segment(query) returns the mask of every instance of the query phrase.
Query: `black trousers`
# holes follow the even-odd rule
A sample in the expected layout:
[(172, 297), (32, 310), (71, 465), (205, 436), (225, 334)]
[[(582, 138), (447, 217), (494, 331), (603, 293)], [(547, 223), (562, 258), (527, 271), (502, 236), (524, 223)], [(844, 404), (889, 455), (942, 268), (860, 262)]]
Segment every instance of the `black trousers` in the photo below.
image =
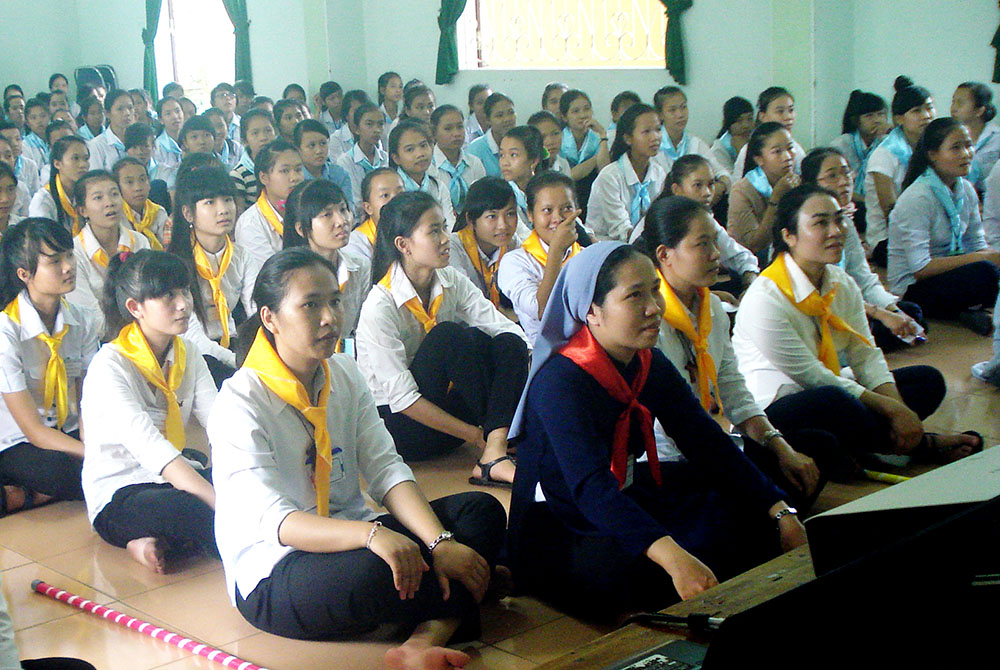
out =
[(812, 458), (820, 472), (820, 479), (814, 492), (808, 496), (802, 493), (783, 473), (777, 458), (772, 451), (747, 437), (743, 437), (745, 455), (780, 488), (786, 492), (786, 501), (800, 512), (805, 512), (811, 507), (831, 475), (829, 463), (831, 454), (836, 454), (839, 450), (839, 443), (835, 436), (823, 430), (807, 428), (789, 432), (785, 438), (793, 449)]
[[(333, 553), (292, 552), (276, 564), (271, 573), (245, 598), (237, 591), (237, 608), (252, 626), (273, 634), (296, 639), (327, 640), (354, 637), (373, 631), (382, 624), (398, 624), (413, 627), (425, 621), (440, 619), (459, 619), (461, 623), (454, 641), (474, 640), (480, 633), (478, 605), (465, 587), (452, 579), (449, 599), (445, 601), (433, 570), (425, 572), (414, 599), (400, 600), (389, 565), (369, 549), (358, 549)], [(456, 540), (474, 549), (493, 567), (502, 546), (506, 522), (505, 510), (495, 497), (480, 492), (466, 492), (431, 501), (431, 507), (446, 529), (454, 533)], [(408, 536), (420, 545), (424, 560), (432, 567), (433, 558), (421, 541), (389, 514), (378, 517), (385, 527)]]
[[(0, 452), (0, 485), (13, 485), (22, 486), (29, 490), (53, 497), (58, 500), (84, 500), (81, 477), (82, 467), (82, 459), (67, 453), (38, 447), (28, 442), (24, 442), (10, 447)], [(73, 431), (70, 436), (79, 440), (79, 431)]]
[(988, 308), (994, 306), (1000, 286), (1000, 269), (989, 261), (977, 261), (929, 278), (918, 281), (909, 287), (904, 296), (906, 300), (918, 304), (923, 310), (926, 316), (931, 318), (954, 319), (962, 312), (974, 307)]
[[(772, 424), (781, 431), (790, 433), (809, 428), (822, 430), (835, 436), (842, 450), (851, 455), (861, 455), (869, 453), (891, 453), (890, 425), (885, 418), (869, 409), (858, 399), (837, 386), (825, 386), (806, 390), (775, 400), (765, 411)], [(943, 401), (946, 391), (945, 380), (938, 370), (929, 366), (909, 366), (893, 371), (896, 385), (905, 404), (922, 419), (933, 413)]]
[[(884, 325), (876, 319), (869, 318), (868, 322), (876, 345), (885, 352), (901, 349), (908, 345), (896, 336)], [(915, 303), (903, 300), (897, 303), (897, 307), (903, 312), (911, 317), (921, 325), (926, 331), (928, 327), (921, 308)]]
[(236, 369), (214, 357), (206, 354), (203, 357), (208, 367), (217, 388), (221, 389), (222, 383), (234, 375), (236, 371)]
[(188, 492), (177, 489), (170, 484), (145, 483), (126, 486), (116, 491), (112, 499), (101, 511), (94, 520), (94, 529), (107, 543), (123, 548), (132, 540), (147, 537), (155, 537), (166, 543), (166, 558), (175, 560), (200, 555), (219, 557), (214, 534), (214, 510), (200, 499)]
[[(518, 588), (533, 594), (576, 616), (593, 620), (609, 620), (624, 612), (643, 610), (657, 611), (679, 600), (670, 575), (648, 557), (628, 553), (612, 537), (570, 529), (552, 512), (548, 503), (534, 502), (525, 512), (518, 551)], [(655, 486), (646, 463), (637, 464), (634, 483), (626, 494), (669, 530), (669, 534), (680, 546), (706, 564), (721, 582), (780, 554), (779, 538), (775, 524), (760, 510), (749, 511), (742, 502), (714, 489), (688, 462), (661, 463), (662, 486)]]
[[(492, 338), (480, 330), (456, 322), (443, 322), (434, 327), (421, 344), (409, 368), (423, 397), (464, 422), (482, 427), (485, 436), (495, 429), (510, 425), (526, 380), (528, 365), (527, 347), (521, 338), (511, 333), (504, 333)], [(394, 440), (398, 452), (407, 460), (422, 460), (438, 456), (461, 445), (462, 440), (433, 429), (402, 414), (390, 412), (388, 406), (380, 406), (379, 412)]]
[(96, 670), (94, 666), (89, 663), (79, 659), (59, 657), (47, 658), (21, 661), (21, 667), (25, 670)]

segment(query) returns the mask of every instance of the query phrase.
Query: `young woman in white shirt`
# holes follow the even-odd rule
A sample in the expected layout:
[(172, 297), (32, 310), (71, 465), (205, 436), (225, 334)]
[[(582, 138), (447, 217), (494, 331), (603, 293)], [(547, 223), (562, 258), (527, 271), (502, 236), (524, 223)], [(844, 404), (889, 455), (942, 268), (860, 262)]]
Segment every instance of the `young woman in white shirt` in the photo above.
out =
[(405, 91), (403, 101), (403, 109), (399, 117), (400, 120), (407, 118), (414, 118), (430, 124), (431, 116), (436, 106), (436, 100), (433, 91), (427, 86), (420, 84), (411, 87)]
[(576, 183), (577, 201), (585, 206), (588, 201), (592, 185), (598, 174), (610, 161), (609, 145), (606, 131), (595, 119), (589, 96), (582, 91), (574, 89), (564, 93), (560, 99), (560, 119), (564, 125), (561, 151), (561, 155), (567, 159), (571, 167), (571, 176)]
[(487, 175), (482, 161), (464, 150), (466, 128), (461, 111), (453, 105), (442, 105), (434, 109), (429, 120), (435, 143), (433, 151), (431, 172), (447, 185), (455, 212), (462, 210), (465, 197), (471, 184)]
[(629, 108), (620, 118), (610, 156), (611, 162), (601, 170), (592, 187), (587, 214), (587, 224), (600, 239), (627, 241), (634, 227), (638, 225), (651, 205), (663, 188), (667, 173), (659, 162), (653, 160), (661, 151), (661, 122), (656, 110), (648, 105), (638, 103)]
[(240, 214), (255, 202), (259, 195), (259, 184), (255, 171), (255, 158), (261, 149), (276, 138), (276, 130), (270, 113), (256, 109), (252, 109), (241, 117), (240, 130), (243, 151), (237, 165), (230, 171), (229, 176), (234, 182), (237, 192), (237, 214)]
[(989, 87), (982, 83), (970, 81), (959, 85), (953, 95), (950, 112), (951, 116), (961, 122), (966, 128), (974, 145), (975, 153), (968, 179), (981, 195), (985, 190), (985, 181), (1000, 156), (1000, 126), (993, 122), (997, 112), (996, 108), (992, 101), (993, 95)]
[(379, 108), (383, 115), (385, 123), (384, 132), (388, 133), (389, 126), (394, 122), (401, 112), (400, 103), (403, 98), (403, 82), (401, 77), (397, 72), (388, 71), (379, 76), (377, 84)]
[(514, 191), (508, 183), (498, 177), (483, 177), (470, 187), (465, 209), (461, 212), (455, 231), (450, 235), (451, 249), (449, 264), (462, 272), (482, 291), (484, 296), (496, 307), (507, 315), (511, 303), (500, 294), (497, 277), (499, 262), (507, 252), (518, 246), (518, 208)]
[(53, 219), (75, 234), (79, 232), (80, 226), (77, 213), (72, 199), (76, 183), (89, 169), (89, 152), (85, 143), (80, 137), (70, 136), (56, 140), (50, 153), (51, 165), (48, 183), (34, 194), (28, 206), (28, 215)]
[(341, 330), (342, 338), (353, 337), (362, 304), (371, 287), (371, 265), (369, 259), (346, 249), (354, 220), (348, 200), (343, 192), (334, 184), (325, 180), (317, 179), (299, 184), (290, 194), (286, 208), (286, 222), (283, 237), (283, 248), (300, 246), (309, 248), (330, 262), (335, 269), (341, 300), (342, 313)]
[(507, 433), (527, 371), (528, 345), (517, 326), (499, 312), (463, 274), (449, 266), (449, 239), (443, 214), (436, 200), (424, 192), (408, 192), (398, 195), (382, 209), (371, 273), (374, 284), (362, 308), (357, 334), (358, 361), (398, 450), (404, 458), (417, 460), (439, 456), (467, 441), (482, 450), (481, 460), (474, 466), (470, 482), (478, 485), (509, 487), (515, 468), (507, 453)]
[(432, 175), (428, 171), (431, 166), (433, 139), (426, 123), (415, 119), (406, 118), (401, 120), (389, 135), (388, 150), (390, 167), (394, 167), (402, 180), (406, 191), (422, 191), (432, 196), (442, 208), (449, 231), (455, 226), (455, 212), (451, 201), (450, 190), (440, 177)]
[(259, 267), (272, 255), (281, 249), (282, 244), (284, 204), (292, 189), (302, 181), (302, 160), (296, 148), (283, 138), (278, 138), (260, 150), (254, 160), (255, 171), (260, 187), (258, 198), (237, 220), (235, 230), (235, 242), (252, 256)]
[[(867, 463), (873, 454), (907, 454), (931, 461), (950, 462), (982, 448), (982, 438), (975, 434), (937, 435), (925, 432), (922, 421), (937, 409), (947, 392), (942, 374), (930, 366), (911, 366), (890, 372), (882, 353), (872, 342), (860, 289), (840, 267), (846, 223), (836, 195), (814, 184), (805, 184), (790, 191), (781, 200), (774, 227), (775, 260), (747, 290), (737, 314), (733, 342), (741, 371), (758, 404), (765, 407), (771, 422), (785, 433), (804, 426), (824, 430), (836, 436), (842, 447)], [(842, 375), (841, 362), (851, 367), (852, 377)]]
[(77, 265), (77, 278), (76, 287), (68, 299), (91, 312), (98, 322), (98, 331), (103, 341), (118, 334), (106, 331), (101, 307), (105, 278), (110, 257), (122, 251), (137, 251), (150, 248), (146, 237), (128, 227), (123, 212), (124, 203), (118, 186), (112, 174), (103, 170), (93, 170), (83, 175), (74, 185), (73, 200), (76, 206), (80, 224), (80, 232), (74, 236), (74, 254)]
[(384, 127), (384, 118), (381, 111), (372, 102), (363, 102), (354, 111), (352, 116), (353, 130), (357, 132), (352, 147), (337, 158), (337, 163), (346, 170), (351, 179), (351, 190), (355, 203), (354, 209), (360, 213), (363, 209), (362, 180), (372, 171), (389, 165), (389, 156), (382, 146), (382, 139)]
[(484, 109), (485, 100), (494, 92), (488, 84), (476, 84), (469, 88), (468, 98), (469, 114), (465, 121), (465, 144), (468, 144), (484, 134), (489, 128), (489, 121)]
[[(680, 196), (668, 196), (657, 201), (648, 213), (643, 233), (636, 244), (654, 263), (660, 280), (659, 289), (664, 307), (656, 346), (687, 380), (706, 413), (718, 409), (731, 422), (733, 430), (745, 437), (744, 451), (778, 486), (787, 492), (793, 505), (801, 510), (814, 500), (822, 486), (820, 471), (812, 458), (794, 449), (793, 444), (823, 455), (838, 448), (834, 436), (818, 431), (806, 431), (786, 438), (772, 426), (747, 389), (730, 342), (730, 319), (719, 298), (711, 293), (710, 288), (718, 279), (721, 255), (716, 239), (715, 221), (701, 202)], [(658, 422), (654, 428), (660, 462), (684, 459)]]
[(304, 105), (295, 100), (285, 99), (280, 99), (274, 104), (273, 115), (279, 136), (289, 142), (293, 142), (293, 135), (294, 129), (298, 123), (308, 117), (308, 114), (304, 112)]
[(119, 334), (94, 357), (86, 377), (81, 408), (86, 423), (84, 485), (89, 518), (96, 532), (109, 544), (127, 549), (129, 556), (152, 571), (163, 574), (176, 566), (176, 562), (197, 555), (219, 557), (214, 538), (214, 490), (204, 466), (206, 455), (185, 447), (185, 424), (192, 414), (205, 426), (217, 392), (208, 370), (195, 346), (181, 337), (187, 329), (192, 308), (192, 276), (181, 260), (165, 252), (147, 251), (117, 254), (110, 260), (104, 305), (106, 323)]
[[(757, 125), (772, 122), (782, 125), (791, 137), (795, 125), (796, 115), (794, 98), (787, 89), (777, 86), (766, 88), (758, 97), (756, 117), (755, 121)], [(753, 162), (748, 160), (747, 144), (740, 151), (735, 161), (733, 175), (735, 180), (754, 167)], [(792, 143), (795, 170), (797, 173), (805, 151), (793, 138)]]
[(888, 282), (891, 291), (919, 305), (929, 318), (958, 319), (973, 331), (988, 336), (992, 330), (992, 320), (986, 310), (996, 301), (1000, 279), (1000, 251), (989, 249), (985, 241), (977, 196), (971, 183), (967, 180), (974, 151), (968, 132), (960, 122), (949, 116), (929, 123), (916, 146), (903, 182), (903, 190), (890, 215), (888, 246)]
[(499, 161), (499, 144), (505, 133), (517, 125), (517, 118), (512, 99), (501, 93), (495, 91), (484, 101), (484, 112), (489, 120), (489, 129), (480, 137), (469, 144), (467, 149), (469, 153), (479, 158), (483, 164), (487, 175), (494, 176), (501, 176)]
[(538, 336), (543, 314), (550, 294), (561, 269), (569, 259), (581, 250), (577, 222), (580, 212), (576, 204), (574, 182), (569, 176), (549, 170), (532, 177), (525, 190), (526, 203), (533, 230), (517, 249), (505, 254), (499, 265), (498, 284), (501, 292), (511, 300), (515, 314), (530, 343)]
[(548, 159), (543, 158), (544, 149), (540, 132), (532, 126), (517, 126), (509, 131), (501, 141), (499, 158), (502, 178), (507, 182), (515, 194), (519, 222), (517, 234), (523, 240), (530, 234), (531, 228), (527, 207), (525, 192), (528, 183), (535, 174), (548, 169)]
[(0, 299), (5, 307), (0, 315), (0, 392), (4, 397), (0, 409), (0, 516), (53, 499), (81, 500), (83, 496), (80, 476), (83, 454), (79, 433), (79, 394), (83, 376), (98, 346), (96, 325), (83, 309), (64, 300), (74, 287), (75, 277), (72, 238), (68, 230), (49, 219), (28, 218), (6, 229), (0, 248)]
[(753, 165), (733, 187), (730, 194), (727, 227), (734, 239), (755, 253), (763, 266), (768, 262), (771, 251), (772, 231), (778, 204), (782, 196), (801, 182), (796, 172), (795, 143), (786, 127), (776, 122), (766, 122), (755, 128), (745, 149), (750, 159), (746, 167)]
[(723, 118), (722, 125), (716, 139), (711, 148), (712, 153), (720, 164), (729, 171), (734, 181), (740, 177), (735, 171), (735, 162), (742, 149), (747, 143), (755, 124), (754, 119), (754, 109), (751, 102), (739, 96), (734, 96), (726, 101), (723, 106)]
[(913, 150), (924, 130), (936, 114), (933, 99), (927, 89), (917, 86), (906, 76), (898, 76), (894, 84), (896, 90), (891, 105), (892, 119), (894, 127), (870, 156), (866, 169), (865, 181), (866, 225), (866, 241), (871, 249), (871, 261), (882, 267), (886, 267), (888, 246), (888, 218), (902, 189), (902, 185)]
[(831, 147), (837, 150), (845, 157), (854, 176), (853, 194), (852, 199), (855, 205), (854, 219), (855, 225), (859, 226), (859, 232), (864, 233), (866, 229), (865, 181), (869, 158), (890, 129), (887, 116), (888, 108), (883, 98), (873, 93), (857, 90), (852, 91), (845, 109), (842, 122), (842, 134), (831, 142)]
[(329, 132), (326, 126), (316, 119), (305, 119), (298, 124), (293, 134), (294, 144), (298, 150), (303, 162), (302, 174), (305, 180), (322, 179), (332, 182), (344, 193), (347, 198), (348, 206), (352, 208), (355, 201), (351, 192), (351, 179), (346, 170), (328, 157)]
[(236, 243), (231, 238), (235, 219), (235, 189), (223, 168), (202, 167), (179, 176), (169, 251), (183, 260), (196, 280), (204, 313), (196, 310), (190, 314), (188, 337), (203, 354), (217, 386), (232, 375), (236, 367), (237, 328), (240, 302), (244, 310), (240, 322), (253, 312), (251, 296), (260, 264), (247, 249)]
[(717, 164), (708, 144), (686, 130), (689, 117), (687, 97), (683, 90), (675, 86), (667, 86), (658, 90), (653, 99), (653, 105), (663, 124), (660, 148), (662, 155), (660, 159), (666, 170), (679, 158), (690, 153), (694, 153), (702, 156), (712, 163), (714, 175), (712, 207), (728, 192), (732, 182), (731, 175), (721, 164)]
[(0, 240), (9, 226), (19, 221), (23, 218), (15, 211), (17, 198), (17, 179), (12, 169), (7, 163), (0, 161)]
[(81, 111), (77, 119), (78, 133), (85, 141), (94, 139), (104, 131), (105, 116), (103, 104), (100, 100), (93, 96), (88, 96), (81, 104)]
[[(915, 303), (903, 300), (885, 289), (879, 277), (870, 268), (856, 227), (849, 224), (846, 228), (841, 266), (861, 289), (865, 310), (876, 345), (886, 353), (924, 340), (916, 338), (926, 327), (921, 308)], [(843, 209), (845, 218), (849, 220), (857, 215), (852, 198), (853, 193), (852, 172), (844, 155), (834, 148), (815, 148), (808, 153), (802, 164), (802, 183), (814, 183), (834, 193)]]
[(388, 167), (382, 167), (367, 173), (361, 181), (362, 208), (366, 215), (366, 219), (351, 232), (347, 248), (351, 251), (371, 261), (373, 256), (378, 225), (382, 207), (396, 196), (406, 191), (402, 181), (396, 170)]
[[(361, 636), (388, 622), (408, 627), (407, 642), (386, 652), (388, 668), (460, 667), (469, 661), (465, 654), (439, 646), (479, 635), (477, 602), (485, 595), (503, 538), (505, 518), (502, 506), (489, 494), (468, 492), (428, 503), (394, 447), (358, 366), (349, 355), (332, 355), (340, 332), (340, 298), (333, 267), (307, 248), (281, 250), (263, 266), (253, 297), (260, 306), (259, 327), (242, 368), (219, 392), (207, 429), (213, 448), (213, 476), (217, 495), (216, 530), (230, 599), (252, 625), (275, 635), (317, 641)], [(389, 512), (381, 515), (367, 506), (358, 482), (364, 477), (370, 497)]]
[(163, 250), (163, 240), (168, 239), (167, 234), (168, 216), (164, 208), (149, 199), (150, 187), (150, 179), (146, 166), (139, 160), (127, 155), (116, 163), (113, 173), (122, 195), (125, 205), (123, 209), (125, 217), (133, 229), (145, 235), (152, 250)]
[(108, 124), (107, 128), (93, 139), (88, 142), (91, 169), (101, 169), (110, 171), (118, 160), (125, 154), (124, 135), (126, 128), (134, 122), (134, 106), (130, 95), (126, 90), (116, 89), (109, 92), (104, 100), (104, 107)]
[(169, 188), (173, 188), (177, 168), (182, 160), (183, 156), (179, 141), (179, 134), (184, 122), (183, 110), (178, 99), (171, 97), (164, 97), (157, 103), (157, 115), (163, 129), (156, 139), (153, 156), (157, 167), (158, 176), (164, 180)]
[(556, 116), (546, 110), (542, 110), (531, 115), (528, 120), (528, 125), (537, 128), (541, 134), (543, 146), (548, 154), (548, 159), (551, 169), (566, 175), (570, 176), (572, 169), (567, 159), (560, 154), (563, 140), (563, 129)]
[(541, 100), (541, 109), (549, 112), (558, 117), (560, 113), (560, 102), (563, 95), (570, 90), (567, 84), (560, 82), (551, 82), (545, 86)]

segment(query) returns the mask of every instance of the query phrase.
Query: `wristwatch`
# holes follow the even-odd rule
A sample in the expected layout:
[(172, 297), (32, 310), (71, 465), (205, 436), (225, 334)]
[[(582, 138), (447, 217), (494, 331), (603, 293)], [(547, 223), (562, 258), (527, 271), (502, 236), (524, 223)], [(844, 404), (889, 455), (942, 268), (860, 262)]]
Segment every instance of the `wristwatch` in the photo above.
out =
[(780, 430), (773, 428), (764, 433), (760, 443), (764, 446), (769, 446), (774, 439), (779, 437), (783, 438), (784, 437)]
[(452, 532), (446, 530), (443, 532), (428, 545), (428, 549), (431, 553), (442, 542), (454, 540), (454, 536)]
[(797, 515), (798, 513), (797, 509), (790, 507), (785, 507), (777, 512), (773, 517), (774, 522), (779, 522), (784, 516), (791, 515)]

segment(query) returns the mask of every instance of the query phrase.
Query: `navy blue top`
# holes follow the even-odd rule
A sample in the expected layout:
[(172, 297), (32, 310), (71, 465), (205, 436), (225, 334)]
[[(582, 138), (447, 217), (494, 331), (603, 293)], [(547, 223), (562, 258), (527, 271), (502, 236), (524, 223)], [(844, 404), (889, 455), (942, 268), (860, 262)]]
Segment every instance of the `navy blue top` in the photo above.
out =
[[(611, 448), (615, 424), (625, 406), (616, 400), (588, 373), (562, 355), (553, 355), (533, 377), (527, 396), (523, 441), (517, 445), (518, 460), (511, 504), (508, 551), (516, 553), (524, 511), (534, 502), (536, 484), (541, 483), (547, 502), (554, 514), (569, 528), (580, 533), (614, 537), (626, 552), (639, 556), (657, 539), (671, 534), (671, 528), (655, 519), (630, 495), (637, 486), (655, 486), (648, 477), (636, 478), (636, 483), (622, 492), (610, 468)], [(721, 427), (705, 412), (684, 379), (660, 351), (653, 348), (651, 370), (638, 400), (658, 419), (692, 466), (722, 494), (751, 509), (759, 508), (762, 515), (777, 502), (787, 497), (741, 452)], [(643, 453), (642, 442), (634, 428), (630, 434), (630, 452), (638, 456)], [(630, 384), (639, 367), (637, 356), (622, 374)]]

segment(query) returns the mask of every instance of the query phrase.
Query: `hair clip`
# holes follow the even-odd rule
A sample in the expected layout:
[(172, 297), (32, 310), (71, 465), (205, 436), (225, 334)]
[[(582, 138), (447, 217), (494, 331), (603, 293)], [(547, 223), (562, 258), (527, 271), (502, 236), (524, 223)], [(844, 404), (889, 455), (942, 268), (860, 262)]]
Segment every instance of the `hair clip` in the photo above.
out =
[(119, 261), (123, 263), (127, 260), (127, 258), (133, 253), (130, 251), (126, 251), (119, 252)]

